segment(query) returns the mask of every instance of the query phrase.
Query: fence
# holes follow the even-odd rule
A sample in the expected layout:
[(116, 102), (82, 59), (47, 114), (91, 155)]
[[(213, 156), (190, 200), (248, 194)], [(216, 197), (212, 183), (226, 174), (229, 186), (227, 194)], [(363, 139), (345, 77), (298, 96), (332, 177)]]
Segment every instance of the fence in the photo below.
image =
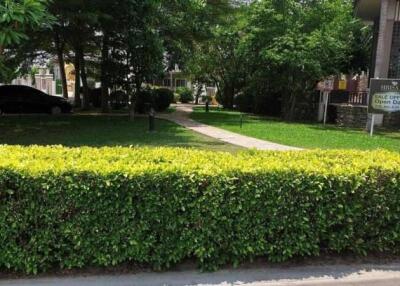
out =
[(336, 91), (332, 91), (331, 94), (330, 99), (330, 103), (333, 104), (348, 104), (360, 106), (367, 106), (368, 104), (368, 92), (356, 92)]

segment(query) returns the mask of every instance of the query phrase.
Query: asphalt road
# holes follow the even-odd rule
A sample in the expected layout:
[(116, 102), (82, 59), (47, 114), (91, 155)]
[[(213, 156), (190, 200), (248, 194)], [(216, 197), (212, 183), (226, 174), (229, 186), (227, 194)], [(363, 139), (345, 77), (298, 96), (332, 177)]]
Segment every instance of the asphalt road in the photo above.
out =
[(46, 278), (15, 280), (0, 280), (0, 286), (6, 285), (17, 286), (105, 286), (113, 285), (118, 286), (238, 286), (273, 286), (345, 286), (400, 286), (400, 263), (396, 264), (374, 265), (370, 264), (358, 265), (341, 265), (319, 266), (296, 267), (284, 268), (250, 268), (218, 271), (214, 273), (200, 273), (193, 270), (159, 273), (144, 273), (128, 275), (64, 277), (60, 278), (54, 277)]

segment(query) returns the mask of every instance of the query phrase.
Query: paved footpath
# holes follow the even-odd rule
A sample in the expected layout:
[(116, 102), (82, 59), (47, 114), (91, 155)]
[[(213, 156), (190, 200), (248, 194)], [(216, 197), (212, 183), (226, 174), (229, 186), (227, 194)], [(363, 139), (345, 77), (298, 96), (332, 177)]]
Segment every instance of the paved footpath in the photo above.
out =
[(156, 117), (171, 121), (188, 129), (219, 140), (227, 143), (251, 149), (264, 150), (289, 151), (290, 150), (301, 150), (300, 148), (292, 147), (278, 144), (271, 142), (258, 139), (246, 136), (231, 132), (218, 128), (207, 125), (193, 120), (189, 118), (191, 112), (193, 112), (193, 105), (181, 104), (183, 105), (176, 105), (176, 112), (168, 114), (161, 114)]
[(357, 265), (303, 266), (301, 267), (273, 268), (264, 267), (252, 268), (244, 268), (233, 270), (225, 270), (212, 273), (200, 273), (194, 270), (181, 271), (161, 273), (144, 273), (125, 275), (99, 276), (88, 276), (56, 278), (45, 278), (18, 280), (0, 280), (0, 286), (110, 286), (207, 286), (315, 286), (396, 286), (400, 285), (400, 264), (395, 264), (375, 265), (371, 264)]

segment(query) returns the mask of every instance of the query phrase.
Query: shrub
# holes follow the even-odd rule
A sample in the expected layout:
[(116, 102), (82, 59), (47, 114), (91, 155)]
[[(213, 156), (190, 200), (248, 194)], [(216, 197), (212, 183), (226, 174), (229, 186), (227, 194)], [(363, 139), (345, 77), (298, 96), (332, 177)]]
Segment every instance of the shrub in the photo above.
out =
[(284, 261), (296, 256), (318, 255), (322, 250), (340, 253), (350, 251), (360, 254), (377, 251), (400, 252), (400, 154), (383, 151), (358, 152), (348, 151), (263, 152), (251, 151), (236, 154), (208, 152), (182, 149), (149, 148), (83, 148), (2, 146), (0, 152), (0, 268), (34, 273), (52, 268), (79, 268), (87, 266), (106, 266), (129, 262), (150, 264), (157, 268), (166, 268), (189, 257), (195, 258), (204, 269), (214, 269), (226, 263), (238, 263), (261, 255), (272, 261)]
[(240, 93), (236, 95), (234, 99), (234, 103), (236, 107), (236, 109), (240, 111), (241, 112), (253, 112), (254, 104), (254, 97), (250, 94)]
[(192, 90), (186, 87), (179, 87), (176, 92), (179, 96), (179, 101), (182, 103), (188, 103), (193, 101), (194, 99), (193, 93)]
[(170, 105), (174, 100), (174, 94), (171, 90), (164, 88), (159, 88), (161, 89), (156, 89), (153, 91), (154, 101), (156, 111), (161, 112), (166, 111), (170, 106)]
[(174, 94), (174, 98), (173, 103), (175, 103), (175, 104), (179, 102), (179, 98), (180, 98), (179, 94), (175, 93)]
[(147, 89), (140, 91), (137, 95), (135, 109), (138, 113), (144, 113), (148, 112), (148, 108), (153, 107), (156, 111), (161, 112), (166, 111), (169, 107), (172, 102), (173, 102), (174, 96), (173, 92), (168, 89), (161, 88), (159, 89)]
[(254, 113), (259, 114), (271, 116), (281, 116), (282, 112), (282, 107), (281, 96), (277, 94), (269, 93), (271, 94), (255, 94), (254, 97)]
[(109, 99), (112, 109), (117, 110), (128, 106), (129, 104), (129, 96), (125, 92), (121, 90), (117, 90), (117, 91), (112, 92), (109, 97)]
[(98, 108), (102, 107), (101, 106), (101, 95), (102, 91), (101, 88), (94, 88), (89, 90), (90, 103), (91, 103), (93, 107)]
[(145, 113), (149, 111), (148, 108), (151, 108), (149, 107), (154, 106), (154, 100), (153, 93), (151, 89), (145, 89), (143, 90), (142, 90), (136, 94), (135, 109), (136, 112), (141, 113)]

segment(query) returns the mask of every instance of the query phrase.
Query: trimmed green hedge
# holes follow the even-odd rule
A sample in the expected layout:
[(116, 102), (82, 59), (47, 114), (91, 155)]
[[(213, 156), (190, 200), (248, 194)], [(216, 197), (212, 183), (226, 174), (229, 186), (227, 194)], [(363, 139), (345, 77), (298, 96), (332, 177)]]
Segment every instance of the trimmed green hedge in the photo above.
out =
[(54, 268), (72, 268), (115, 265), (128, 261), (149, 264), (157, 268), (166, 268), (187, 258), (195, 258), (203, 269), (214, 269), (226, 263), (238, 263), (261, 255), (272, 261), (284, 261), (296, 256), (318, 255), (323, 250), (338, 252), (350, 251), (360, 254), (375, 251), (399, 252), (400, 238), (400, 154), (383, 151), (368, 152), (346, 151), (264, 152), (250, 151), (238, 154), (219, 153), (179, 149), (107, 148), (17, 147), (1, 146), (0, 154), (0, 268), (35, 273)]
[(177, 93), (179, 97), (179, 101), (182, 103), (189, 103), (193, 101), (194, 99), (193, 92), (190, 88), (186, 87), (179, 87), (178, 89), (177, 87), (176, 93)]

